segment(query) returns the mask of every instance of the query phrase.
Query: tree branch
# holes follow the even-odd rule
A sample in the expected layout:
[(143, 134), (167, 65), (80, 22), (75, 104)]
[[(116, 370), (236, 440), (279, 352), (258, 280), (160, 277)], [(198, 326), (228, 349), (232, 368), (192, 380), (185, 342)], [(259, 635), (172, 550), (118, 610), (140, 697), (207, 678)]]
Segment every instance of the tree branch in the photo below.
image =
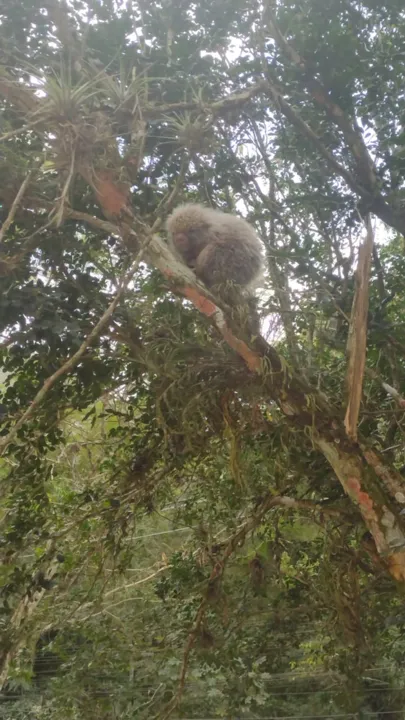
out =
[(370, 216), (368, 215), (366, 224), (367, 230), (366, 239), (359, 249), (358, 265), (356, 271), (356, 288), (352, 308), (347, 345), (348, 351), (347, 383), (348, 397), (347, 408), (345, 418), (345, 426), (348, 436), (357, 442), (357, 426), (362, 394), (363, 382), (366, 359), (367, 337), (367, 324), (369, 301), (369, 287), (372, 252), (374, 240)]
[(339, 163), (324, 145), (316, 134), (308, 124), (301, 118), (287, 101), (282, 96), (280, 92), (273, 83), (269, 79), (267, 82), (267, 89), (275, 103), (286, 117), (297, 129), (302, 134), (312, 141), (321, 155), (327, 161), (328, 165), (336, 171), (339, 175), (345, 179), (349, 187), (357, 194), (368, 197), (367, 190), (358, 183), (352, 173)]
[(187, 671), (190, 657), (192, 649), (199, 634), (212, 593), (213, 587), (217, 588), (223, 577), (227, 562), (236, 549), (241, 545), (241, 542), (245, 540), (248, 533), (259, 525), (263, 518), (270, 509), (279, 503), (280, 498), (274, 498), (270, 497), (265, 499), (253, 515), (241, 525), (233, 535), (228, 540), (222, 556), (216, 560), (207, 583), (206, 589), (197, 611), (192, 628), (187, 639), (183, 655), (183, 660), (178, 683), (178, 690), (165, 709), (164, 713), (161, 717), (161, 720), (167, 720), (178, 706), (183, 695)]
[(379, 188), (376, 168), (363, 139), (361, 130), (355, 119), (351, 120), (341, 107), (332, 100), (328, 91), (318, 79), (314, 78), (302, 56), (291, 46), (281, 32), (268, 1), (264, 12), (274, 38), (284, 53), (301, 71), (305, 79), (310, 93), (319, 106), (324, 108), (328, 116), (341, 131), (349, 149), (353, 156), (359, 180), (358, 182), (351, 173), (338, 163), (318, 139), (315, 133), (303, 122), (273, 86), (272, 91), (286, 117), (305, 135), (312, 140), (333, 169), (345, 179), (351, 189), (365, 199), (368, 205), (367, 210), (371, 211), (382, 220), (405, 236), (405, 214), (403, 210), (395, 208), (386, 201)]
[(309, 89), (316, 102), (325, 109), (331, 120), (340, 128), (355, 159), (359, 175), (366, 191), (372, 195), (378, 190), (375, 167), (363, 139), (360, 129), (355, 120), (351, 121), (339, 105), (332, 100), (329, 93), (320, 81), (313, 77), (305, 61), (289, 43), (279, 28), (275, 15), (268, 1), (265, 12), (274, 37), (284, 53), (302, 72), (306, 80)]
[(7, 217), (0, 229), (0, 243), (2, 242), (7, 231), (14, 220), (15, 215), (18, 208), (23, 197), (27, 187), (31, 179), (32, 174), (30, 171), (26, 176), (12, 204), (11, 208)]
[(77, 365), (87, 349), (94, 341), (108, 322), (119, 302), (123, 293), (142, 259), (145, 248), (150, 239), (148, 236), (140, 249), (128, 272), (124, 274), (120, 281), (118, 290), (114, 298), (100, 319), (84, 341), (76, 353), (72, 356), (46, 380), (41, 388), (38, 392), (29, 406), (7, 435), (0, 440), (0, 455), (3, 455), (9, 443), (13, 440), (20, 429), (32, 416), (37, 408), (43, 401), (48, 393), (60, 377), (72, 371)]

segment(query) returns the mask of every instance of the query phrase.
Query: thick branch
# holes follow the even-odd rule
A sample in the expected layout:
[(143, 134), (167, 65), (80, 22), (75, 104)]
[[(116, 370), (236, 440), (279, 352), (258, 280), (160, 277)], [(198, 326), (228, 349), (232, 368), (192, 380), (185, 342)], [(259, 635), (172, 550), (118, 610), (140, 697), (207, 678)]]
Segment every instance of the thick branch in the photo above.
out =
[(266, 13), (274, 37), (283, 51), (288, 57), (302, 72), (313, 97), (318, 104), (324, 108), (332, 121), (340, 128), (355, 159), (358, 173), (367, 192), (373, 195), (377, 188), (377, 177), (374, 165), (363, 139), (361, 131), (356, 122), (351, 120), (337, 103), (332, 100), (329, 93), (319, 80), (313, 77), (305, 61), (289, 43), (282, 33), (271, 8), (267, 4)]
[(202, 102), (198, 103), (194, 101), (155, 105), (146, 107), (144, 113), (145, 118), (154, 117), (161, 117), (169, 113), (173, 113), (190, 110), (198, 110), (216, 115), (220, 115), (224, 111), (241, 107), (266, 89), (267, 81), (262, 80), (251, 87), (243, 91), (231, 93), (216, 101), (209, 103)]
[[(12, 638), (12, 643), (3, 641), (4, 648), (0, 654), (0, 689), (3, 687), (7, 680), (10, 663), (20, 647), (24, 636), (24, 629), (26, 621), (31, 617), (46, 591), (43, 584), (38, 584), (37, 580), (38, 574), (38, 570), (35, 577), (33, 577), (30, 585), (26, 592), (17, 606), (10, 620), (8, 633)], [(50, 540), (45, 554), (42, 560), (48, 559), (48, 564), (42, 572), (44, 580), (49, 582), (57, 573), (59, 569), (59, 563), (56, 557), (53, 557), (55, 540)]]
[[(276, 91), (278, 101), (284, 114), (300, 131), (314, 142), (331, 167), (339, 173), (348, 182), (348, 186), (368, 202), (368, 210), (405, 236), (405, 214), (401, 209), (397, 210), (387, 203), (380, 191), (378, 184), (378, 179), (375, 166), (362, 136), (362, 132), (355, 119), (351, 119), (337, 103), (333, 101), (328, 91), (318, 79), (314, 77), (302, 56), (290, 45), (278, 26), (274, 13), (267, 2), (265, 14), (273, 35), (276, 41), (284, 53), (301, 71), (312, 96), (319, 106), (325, 109), (328, 116), (337, 126), (341, 131), (355, 162), (358, 180), (342, 166), (337, 163), (329, 151), (324, 147), (315, 134), (296, 114), (292, 108), (281, 97), (278, 91)], [(275, 95), (274, 87), (271, 94)]]
[(339, 163), (332, 154), (323, 144), (317, 135), (312, 129), (296, 112), (288, 102), (284, 99), (275, 85), (268, 81), (267, 86), (268, 91), (275, 103), (286, 117), (300, 133), (310, 139), (324, 159), (328, 162), (329, 166), (339, 174), (347, 183), (350, 188), (357, 194), (362, 196), (367, 195), (367, 190), (358, 183), (352, 173)]

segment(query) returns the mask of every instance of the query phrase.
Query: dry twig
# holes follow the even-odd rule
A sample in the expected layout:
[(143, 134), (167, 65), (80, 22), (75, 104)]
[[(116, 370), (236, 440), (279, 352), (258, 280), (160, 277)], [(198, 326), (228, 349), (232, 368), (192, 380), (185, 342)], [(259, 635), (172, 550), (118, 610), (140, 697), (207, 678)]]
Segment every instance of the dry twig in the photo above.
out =
[(374, 240), (370, 217), (368, 214), (366, 223), (367, 231), (365, 242), (360, 246), (358, 264), (356, 275), (356, 287), (351, 316), (348, 339), (348, 361), (347, 378), (348, 400), (345, 418), (345, 428), (347, 434), (353, 441), (357, 441), (357, 426), (361, 400), (366, 357), (369, 286), (369, 282), (372, 254), (372, 249)]

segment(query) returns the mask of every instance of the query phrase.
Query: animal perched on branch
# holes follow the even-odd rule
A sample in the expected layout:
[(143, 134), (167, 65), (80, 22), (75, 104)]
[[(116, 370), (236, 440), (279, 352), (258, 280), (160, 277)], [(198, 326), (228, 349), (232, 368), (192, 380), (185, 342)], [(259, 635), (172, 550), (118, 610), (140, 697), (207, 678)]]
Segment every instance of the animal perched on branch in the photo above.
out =
[(209, 287), (225, 284), (229, 281), (247, 289), (252, 288), (260, 276), (263, 263), (261, 242), (253, 228), (242, 218), (196, 204), (187, 204), (177, 207), (167, 220), (166, 225), (169, 236), (169, 243), (177, 252), (188, 267), (192, 268), (197, 276)]

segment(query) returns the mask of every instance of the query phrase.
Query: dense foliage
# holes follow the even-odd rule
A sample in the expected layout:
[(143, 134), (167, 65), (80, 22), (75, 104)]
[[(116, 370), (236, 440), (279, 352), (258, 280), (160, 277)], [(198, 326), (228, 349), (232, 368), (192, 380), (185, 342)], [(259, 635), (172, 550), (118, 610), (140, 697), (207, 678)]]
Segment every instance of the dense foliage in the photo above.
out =
[[(405, 13), (402, 0), (282, 0), (262, 3), (255, 0), (172, 0), (113, 2), (1, 1), (0, 6), (0, 360), (1, 364), (0, 431), (0, 629), (1, 718), (64, 719), (229, 718), (405, 718), (403, 575), (396, 569), (403, 560), (403, 509), (405, 341), (405, 97), (404, 93)], [(213, 326), (153, 264), (146, 244), (151, 230), (161, 232), (165, 215), (180, 201), (196, 201), (246, 216), (263, 236), (267, 268), (259, 296), (263, 333), (281, 359), (277, 373), (264, 344), (250, 337), (250, 346), (263, 353), (263, 372), (253, 372)], [(369, 213), (375, 226), (367, 333), (367, 358), (359, 420), (360, 441), (345, 443), (343, 421), (347, 403), (347, 346), (356, 281), (355, 268)], [(356, 503), (344, 478), (355, 473), (362, 484)]]

